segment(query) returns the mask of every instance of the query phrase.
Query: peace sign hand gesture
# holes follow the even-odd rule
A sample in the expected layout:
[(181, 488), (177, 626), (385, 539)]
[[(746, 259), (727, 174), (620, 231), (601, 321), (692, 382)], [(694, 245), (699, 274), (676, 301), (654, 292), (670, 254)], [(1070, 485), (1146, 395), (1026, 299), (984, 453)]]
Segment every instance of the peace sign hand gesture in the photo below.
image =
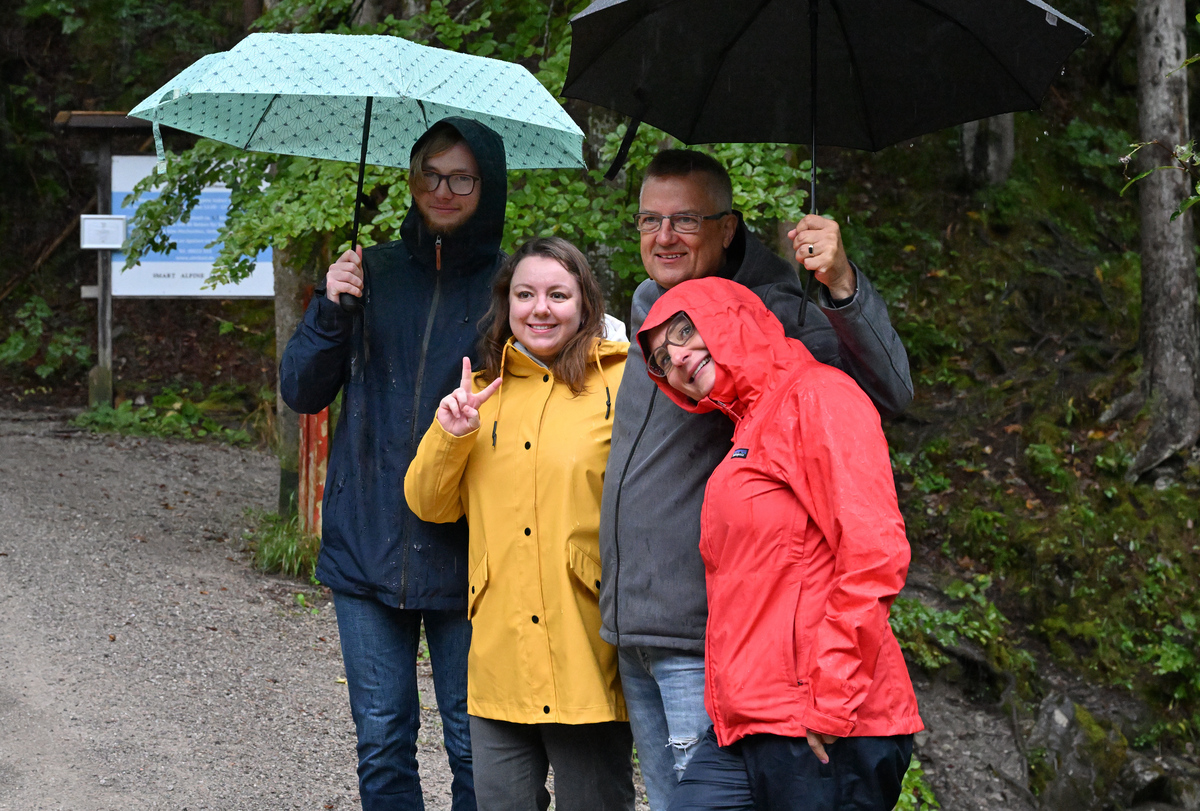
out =
[(443, 429), (457, 438), (477, 430), (480, 426), (478, 407), (493, 395), (501, 384), (501, 377), (495, 380), (479, 393), (472, 393), (472, 376), (469, 358), (463, 357), (463, 369), (460, 387), (442, 399), (436, 413), (436, 418)]

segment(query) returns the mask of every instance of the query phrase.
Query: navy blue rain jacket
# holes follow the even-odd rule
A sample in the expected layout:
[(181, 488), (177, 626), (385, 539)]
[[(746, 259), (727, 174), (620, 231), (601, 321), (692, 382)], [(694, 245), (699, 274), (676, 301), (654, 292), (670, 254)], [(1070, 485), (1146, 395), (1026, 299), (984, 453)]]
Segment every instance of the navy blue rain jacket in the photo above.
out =
[(299, 413), (318, 413), (343, 390), (342, 412), (334, 434), (324, 497), (323, 536), (316, 576), (334, 591), (371, 598), (396, 608), (466, 610), (467, 530), (465, 519), (453, 524), (425, 523), (408, 510), (403, 491), (404, 478), (422, 436), (432, 423), (439, 401), (459, 385), (464, 355), (476, 361), (479, 324), (489, 305), (491, 282), (503, 258), (500, 248), (508, 190), (503, 142), (495, 132), (469, 119), (449, 118), (471, 147), (480, 169), (481, 191), (477, 212), (461, 229), (441, 237), (441, 271), (436, 270), (437, 236), (429, 231), (414, 204), (407, 214), (399, 240), (363, 250), (366, 285), (363, 315), (351, 316), (325, 297), (324, 282), (319, 286), (300, 326), (288, 343), (280, 366), (280, 391), (286, 404)]

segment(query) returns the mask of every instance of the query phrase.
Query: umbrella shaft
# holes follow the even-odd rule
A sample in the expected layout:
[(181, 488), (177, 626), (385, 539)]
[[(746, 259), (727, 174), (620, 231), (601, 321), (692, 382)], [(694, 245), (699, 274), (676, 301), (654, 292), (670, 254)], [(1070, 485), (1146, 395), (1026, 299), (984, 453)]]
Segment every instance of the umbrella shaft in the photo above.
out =
[(373, 97), (368, 97), (366, 101), (362, 136), (357, 188), (355, 200), (353, 225), (351, 245), (351, 251), (357, 246), (359, 226), (359, 215), (364, 183), (365, 169), (368, 147), (371, 117), (373, 102)]
[(816, 197), (817, 170), (816, 161), (817, 135), (817, 91), (818, 59), (817, 55), (818, 37), (817, 33), (819, 14), (818, 6), (819, 0), (809, 0), (810, 34), (810, 113), (812, 128), (811, 174), (810, 213), (817, 214)]

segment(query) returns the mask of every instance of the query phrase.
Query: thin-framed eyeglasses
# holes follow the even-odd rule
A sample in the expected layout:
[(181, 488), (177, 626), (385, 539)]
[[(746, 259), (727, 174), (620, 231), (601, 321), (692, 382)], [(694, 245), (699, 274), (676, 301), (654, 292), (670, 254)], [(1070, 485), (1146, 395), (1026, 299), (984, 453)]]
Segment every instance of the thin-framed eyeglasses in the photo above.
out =
[(673, 230), (678, 233), (697, 233), (705, 220), (718, 220), (733, 213), (727, 210), (713, 215), (702, 215), (691, 213), (680, 213), (668, 215), (646, 212), (638, 212), (635, 216), (635, 225), (638, 231), (645, 233), (654, 233), (660, 230), (664, 221), (669, 221)]
[(467, 174), (451, 174), (447, 175), (425, 170), (421, 175), (425, 190), (431, 193), (436, 192), (443, 180), (447, 182), (448, 187), (451, 193), (457, 196), (465, 196), (471, 194), (480, 178)]
[(674, 366), (669, 351), (670, 346), (684, 346), (695, 334), (695, 327), (685, 312), (678, 312), (669, 323), (664, 338), (664, 342), (652, 351), (647, 359), (647, 367), (649, 372), (656, 377), (665, 378)]

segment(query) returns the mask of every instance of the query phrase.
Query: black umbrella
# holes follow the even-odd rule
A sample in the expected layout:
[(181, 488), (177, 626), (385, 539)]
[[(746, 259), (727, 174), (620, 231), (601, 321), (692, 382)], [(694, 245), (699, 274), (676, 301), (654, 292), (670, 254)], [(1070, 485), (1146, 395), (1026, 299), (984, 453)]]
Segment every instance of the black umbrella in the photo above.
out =
[(610, 177), (621, 167), (639, 122), (649, 123), (688, 144), (731, 142), (812, 143), (814, 159), (811, 210), (816, 213), (816, 144), (875, 150), (946, 127), (1007, 112), (1037, 108), (1068, 56), (1091, 35), (1089, 31), (1038, 0), (596, 0), (571, 21), (573, 39), (569, 68), (562, 94), (622, 112), (632, 119)]

